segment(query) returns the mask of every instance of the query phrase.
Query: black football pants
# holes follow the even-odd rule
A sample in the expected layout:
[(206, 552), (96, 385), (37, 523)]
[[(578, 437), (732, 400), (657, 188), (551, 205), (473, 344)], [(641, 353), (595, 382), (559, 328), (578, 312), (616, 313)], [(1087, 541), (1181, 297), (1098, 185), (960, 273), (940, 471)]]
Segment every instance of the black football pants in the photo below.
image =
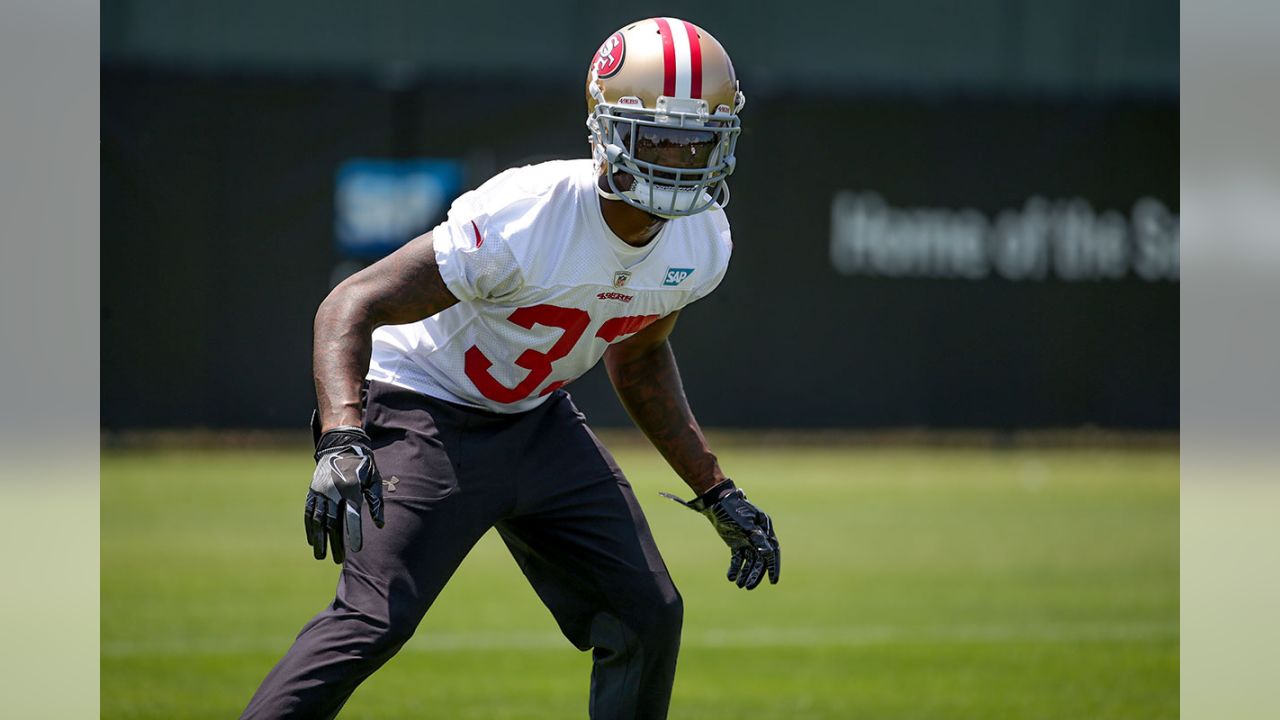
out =
[(386, 527), (378, 531), (366, 515), (364, 549), (347, 555), (333, 602), (303, 627), (289, 651), (267, 675), (241, 718), (334, 718), (357, 686), (401, 648), (470, 549), (488, 529), (495, 526), (522, 570), (573, 646), (594, 651), (588, 711), (597, 720), (666, 718), (676, 662), (682, 618), (682, 601), (668, 574), (628, 482), (564, 391), (556, 391), (542, 406), (524, 413), (503, 415), (461, 407), (376, 381), (370, 384), (364, 421), (384, 483)]

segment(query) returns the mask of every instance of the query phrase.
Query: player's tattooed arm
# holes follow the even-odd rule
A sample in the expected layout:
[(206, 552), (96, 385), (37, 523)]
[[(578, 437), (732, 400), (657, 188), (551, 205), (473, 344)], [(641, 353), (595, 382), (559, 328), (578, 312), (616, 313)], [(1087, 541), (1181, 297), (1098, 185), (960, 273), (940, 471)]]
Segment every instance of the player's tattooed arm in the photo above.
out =
[(604, 355), (605, 365), (618, 397), (634, 421), (677, 473), (699, 496), (726, 479), (687, 402), (675, 358), (667, 338), (676, 322), (678, 311), (660, 319), (633, 336), (610, 347)]
[(371, 333), (378, 326), (414, 322), (433, 315), (459, 302), (445, 285), (437, 266), (431, 232), (412, 240), (387, 257), (344, 280), (321, 303), (314, 320), (313, 372), (321, 425), (325, 430), (344, 425), (358, 427), (362, 425), (360, 390), (369, 366), (372, 346)]

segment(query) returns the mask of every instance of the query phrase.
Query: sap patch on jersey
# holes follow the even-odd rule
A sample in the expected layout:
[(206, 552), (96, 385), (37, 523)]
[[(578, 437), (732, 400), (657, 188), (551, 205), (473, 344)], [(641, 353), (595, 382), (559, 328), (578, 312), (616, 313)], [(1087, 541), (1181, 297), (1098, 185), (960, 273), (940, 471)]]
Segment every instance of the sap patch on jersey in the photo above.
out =
[(666, 272), (663, 284), (665, 286), (678, 286), (693, 273), (694, 268), (681, 268), (669, 267)]

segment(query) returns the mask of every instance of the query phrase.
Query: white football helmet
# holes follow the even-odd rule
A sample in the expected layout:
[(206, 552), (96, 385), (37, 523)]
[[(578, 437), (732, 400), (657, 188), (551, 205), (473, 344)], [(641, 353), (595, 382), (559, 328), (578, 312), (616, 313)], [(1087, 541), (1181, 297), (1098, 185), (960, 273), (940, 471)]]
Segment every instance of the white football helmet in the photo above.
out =
[(591, 62), (587, 82), (587, 125), (597, 172), (604, 168), (605, 183), (596, 187), (603, 197), (622, 201), (654, 215), (670, 218), (692, 215), (716, 205), (725, 206), (730, 198), (726, 179), (735, 169), (734, 151), (740, 128), (738, 113), (746, 103), (726, 50), (708, 32), (686, 21), (673, 18), (653, 18), (632, 23), (606, 39)]

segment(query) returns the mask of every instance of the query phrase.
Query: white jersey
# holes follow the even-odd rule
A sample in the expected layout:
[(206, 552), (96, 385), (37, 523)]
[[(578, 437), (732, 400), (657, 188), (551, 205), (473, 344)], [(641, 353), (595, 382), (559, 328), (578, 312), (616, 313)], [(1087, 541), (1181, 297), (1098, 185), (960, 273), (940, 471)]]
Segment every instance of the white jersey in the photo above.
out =
[(592, 160), (551, 161), (504, 172), (455, 200), (445, 221), (433, 230), (435, 252), (441, 275), (459, 303), (423, 321), (375, 330), (369, 379), (393, 384), (444, 400), (498, 412), (526, 411), (542, 403), (548, 394), (585, 373), (599, 361), (609, 344), (624, 340), (647, 325), (712, 292), (726, 272), (732, 246), (727, 218), (718, 206), (694, 216), (669, 220), (651, 243), (639, 249), (626, 244), (607, 227), (600, 210)]

